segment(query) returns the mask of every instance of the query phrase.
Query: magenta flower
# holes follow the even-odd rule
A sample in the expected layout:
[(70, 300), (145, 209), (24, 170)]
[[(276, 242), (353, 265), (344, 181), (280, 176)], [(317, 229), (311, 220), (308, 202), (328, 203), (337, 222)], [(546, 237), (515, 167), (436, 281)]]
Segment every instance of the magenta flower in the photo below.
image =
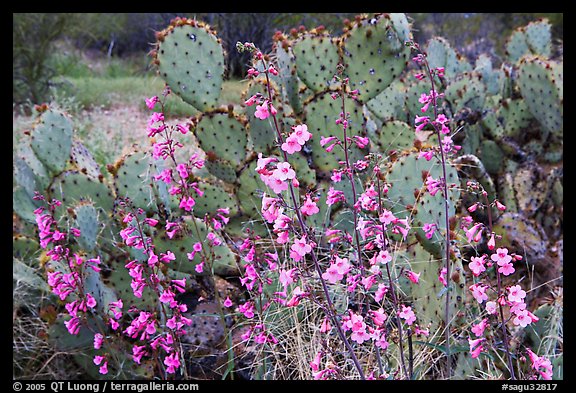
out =
[(133, 353), (132, 358), (135, 363), (140, 364), (141, 360), (143, 356), (148, 354), (146, 350), (146, 346), (142, 345), (143, 346), (134, 345), (132, 351)]
[(491, 315), (495, 315), (497, 312), (497, 306), (496, 302), (492, 301), (488, 301), (486, 304), (485, 308), (487, 313)]
[(478, 276), (483, 272), (486, 270), (484, 258), (485, 258), (485, 255), (484, 255), (480, 257), (471, 257), (471, 261), (468, 265), (468, 266), (472, 271), (474, 276)]
[(428, 176), (426, 180), (426, 184), (427, 190), (433, 197), (439, 191), (441, 191), (442, 183), (440, 180), (437, 180), (430, 176)]
[(400, 319), (401, 318), (406, 320), (404, 321), (409, 325), (411, 325), (416, 319), (416, 317), (410, 306), (406, 307), (407, 306), (402, 305), (402, 310), (399, 314)]
[(467, 239), (468, 243), (473, 241), (477, 242), (480, 240), (481, 234), (482, 233), (480, 229), (481, 229), (482, 225), (481, 223), (477, 223), (465, 232)]
[(191, 197), (183, 197), (180, 202), (179, 207), (184, 210), (190, 212), (194, 206), (195, 204), (195, 200)]
[(77, 317), (73, 317), (73, 318), (69, 320), (64, 322), (65, 325), (69, 333), (73, 335), (77, 335), (79, 333), (80, 329), (80, 319)]
[(272, 190), (274, 193), (279, 194), (283, 191), (284, 191), (288, 189), (288, 183), (285, 182), (280, 179), (276, 178), (277, 177), (269, 176), (267, 180), (269, 181), (266, 183)]
[(310, 195), (307, 195), (305, 202), (303, 204), (300, 209), (301, 209), (302, 214), (306, 215), (307, 216), (311, 216), (318, 213), (319, 209), (315, 202), (311, 199)]
[(328, 318), (329, 317), (325, 317), (322, 322), (321, 324), (320, 331), (322, 333), (328, 333), (331, 331), (332, 327)]
[(431, 239), (435, 232), (437, 228), (437, 225), (434, 223), (425, 223), (422, 228), (425, 233), (425, 235), (427, 239)]
[(417, 131), (422, 131), (422, 130), (429, 122), (429, 116), (416, 116), (415, 120), (416, 130)]
[(475, 337), (480, 337), (482, 336), (487, 325), (488, 320), (485, 317), (481, 322), (475, 325), (471, 328), (472, 332), (477, 336)]
[(103, 335), (99, 333), (96, 333), (94, 336), (94, 345), (93, 343), (94, 349), (100, 349), (103, 343)]
[(551, 380), (553, 373), (553, 368), (550, 360), (544, 357), (540, 357), (528, 348), (527, 347), (527, 351), (532, 364), (532, 368), (540, 374), (544, 380)]
[(360, 330), (356, 331), (351, 334), (351, 339), (359, 344), (363, 344), (362, 343), (371, 339), (371, 336), (367, 333), (365, 329), (364, 330)]
[(519, 286), (521, 285), (516, 285), (508, 288), (509, 293), (508, 298), (509, 301), (514, 302), (522, 302), (526, 295), (526, 292)]
[(228, 296), (223, 303), (224, 307), (230, 308), (233, 304), (230, 298)]
[(272, 176), (276, 178), (277, 179), (284, 181), (288, 179), (292, 179), (295, 178), (295, 172), (291, 167), (290, 163), (286, 162), (280, 162), (279, 164), (278, 162), (276, 169), (272, 172)]
[(286, 287), (294, 282), (293, 275), (296, 269), (297, 268), (294, 268), (289, 270), (281, 269), (279, 273), (279, 280), (282, 285), (283, 285), (285, 291)]
[(266, 119), (270, 116), (270, 111), (269, 113), (267, 102), (262, 103), (264, 104), (258, 105), (256, 106), (256, 110), (254, 114), (255, 117), (261, 120), (265, 120)]
[(301, 125), (296, 126), (292, 129), (294, 130), (292, 134), (290, 136), (295, 138), (300, 145), (304, 145), (312, 136), (313, 135), (309, 132), (306, 123)]
[(447, 276), (447, 270), (444, 266), (444, 268), (442, 268), (438, 276), (438, 280), (446, 287), (447, 285), (446, 274)]
[(298, 151), (301, 151), (302, 147), (299, 142), (297, 138), (290, 135), (286, 140), (281, 146), (282, 150), (289, 154), (293, 154)]
[(487, 286), (479, 283), (478, 284), (474, 284), (469, 287), (469, 288), (472, 292), (474, 298), (480, 303), (481, 303), (489, 298), (488, 297), (486, 293)]
[(496, 199), (495, 204), (498, 210), (503, 211), (507, 210), (506, 209), (506, 206), (501, 203), (501, 202), (497, 200)]
[(328, 136), (330, 137), (321, 137), (320, 144), (323, 148), (326, 144), (328, 144), (334, 141), (337, 141), (337, 138), (333, 136)]
[(418, 284), (421, 273), (416, 273), (411, 271), (407, 271), (406, 273), (409, 280), (414, 283), (417, 284)]
[(180, 363), (177, 352), (173, 352), (173, 353), (169, 355), (164, 358), (164, 363), (167, 367), (166, 371), (171, 374), (175, 373), (178, 368), (180, 367)]
[(312, 246), (306, 242), (306, 238), (303, 235), (300, 239), (296, 238), (293, 245), (291, 246), (291, 250), (292, 250), (297, 253), (301, 256), (303, 257), (304, 256), (312, 251)]
[(498, 248), (495, 254), (491, 254), (491, 260), (497, 263), (501, 266), (507, 264), (509, 264), (512, 260), (512, 256), (508, 255), (508, 249), (506, 248)]
[(370, 142), (369, 138), (367, 137), (362, 137), (357, 135), (355, 136), (354, 137), (354, 141), (357, 146), (361, 149), (365, 148)]
[(344, 275), (339, 272), (338, 268), (335, 264), (331, 264), (329, 268), (322, 274), (322, 278), (332, 284), (334, 284), (338, 282), (343, 279)]
[(428, 161), (429, 161), (433, 158), (434, 152), (433, 150), (428, 150), (426, 151), (421, 151), (417, 157), (418, 159), (423, 157), (424, 158)]
[(157, 102), (159, 102), (159, 97), (157, 96), (153, 96), (153, 97), (146, 99), (145, 100), (146, 105), (148, 108), (148, 109), (152, 110)]
[(532, 320), (526, 310), (522, 310), (517, 313), (516, 312), (516, 316), (513, 320), (514, 325), (523, 327), (523, 328), (527, 326), (528, 324), (532, 323)]
[(371, 310), (369, 312), (375, 325), (379, 326), (383, 325), (387, 318), (387, 316), (383, 308), (379, 308), (377, 311)]
[(345, 201), (345, 196), (343, 192), (338, 190), (336, 190), (332, 187), (330, 187), (329, 192), (328, 190), (326, 204), (330, 206), (340, 201)]
[(384, 284), (379, 284), (377, 290), (376, 290), (374, 298), (376, 302), (380, 302), (384, 297), (388, 291), (389, 288)]
[(481, 343), (486, 339), (482, 338), (476, 339), (471, 339), (469, 338), (468, 340), (470, 348), (471, 357), (473, 358), (477, 358), (481, 352), (482, 352), (483, 348)]

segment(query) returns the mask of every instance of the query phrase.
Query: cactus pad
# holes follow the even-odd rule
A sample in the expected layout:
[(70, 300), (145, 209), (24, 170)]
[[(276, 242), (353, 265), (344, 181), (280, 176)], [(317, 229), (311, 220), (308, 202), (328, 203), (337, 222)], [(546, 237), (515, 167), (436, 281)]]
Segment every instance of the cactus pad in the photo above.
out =
[(116, 164), (116, 172), (114, 176), (114, 181), (117, 197), (129, 198), (135, 206), (147, 210), (153, 210), (155, 207), (155, 202), (154, 193), (155, 183), (152, 177), (158, 174), (156, 168), (147, 155), (141, 152), (135, 152), (122, 157)]
[(40, 249), (38, 241), (32, 238), (23, 235), (15, 234), (13, 237), (13, 257), (22, 260), (28, 260), (35, 256), (35, 255)]
[(91, 177), (96, 179), (100, 174), (100, 167), (88, 149), (78, 140), (74, 140), (72, 144), (71, 151), (71, 161), (74, 165), (77, 170)]
[(482, 74), (469, 73), (465, 72), (455, 77), (445, 90), (445, 96), (446, 100), (452, 103), (452, 109), (455, 114), (463, 110), (468, 108), (476, 112), (481, 112), (484, 106), (484, 102), (486, 95), (486, 87), (482, 80)]
[(98, 218), (98, 212), (93, 203), (91, 202), (80, 202), (77, 206), (73, 207), (75, 220), (75, 227), (81, 230), (81, 235), (77, 239), (79, 244), (85, 251), (92, 251), (96, 248), (100, 230), (102, 229)]
[(180, 23), (173, 23), (166, 29), (158, 34), (159, 40), (156, 52), (156, 59), (158, 63), (159, 72), (171, 89), (185, 101), (201, 111), (212, 109), (216, 106), (220, 95), (224, 74), (224, 51), (219, 40), (209, 27), (190, 19), (179, 19)]
[(428, 41), (425, 50), (429, 64), (431, 68), (442, 67), (445, 69), (444, 73), (446, 80), (452, 80), (457, 75), (467, 71), (471, 71), (472, 67), (464, 57), (453, 49), (446, 39), (439, 37), (434, 37)]
[(518, 86), (523, 97), (531, 113), (542, 125), (548, 131), (561, 135), (563, 131), (563, 89), (561, 88), (563, 77), (563, 62), (559, 63), (551, 61), (546, 61), (536, 57), (530, 58), (523, 58), (520, 62), (518, 73)]
[(406, 67), (410, 50), (405, 44), (411, 37), (408, 20), (404, 14), (378, 14), (373, 17), (360, 20), (348, 31), (342, 37), (342, 44), (343, 61), (347, 67), (346, 72), (350, 79), (350, 88), (359, 90), (359, 100), (366, 102), (376, 96), (390, 85)]
[(204, 193), (202, 196), (195, 196), (194, 198), (196, 203), (194, 207), (194, 214), (196, 217), (203, 218), (205, 214), (214, 214), (218, 208), (228, 208), (231, 216), (235, 215), (238, 211), (238, 203), (236, 197), (229, 193), (221, 186), (216, 183), (213, 184), (206, 181), (201, 181), (198, 186)]
[(109, 214), (112, 210), (114, 205), (114, 197), (111, 191), (105, 183), (95, 180), (77, 171), (66, 171), (56, 177), (49, 188), (49, 194), (50, 198), (55, 198), (63, 202), (56, 210), (56, 215), (59, 216), (63, 214), (66, 208), (82, 201), (92, 201), (95, 207)]
[[(452, 261), (451, 275), (454, 276), (448, 280), (450, 290), (446, 291), (444, 286), (438, 279), (439, 274), (444, 265), (442, 259), (436, 259), (425, 250), (419, 243), (410, 246), (408, 250), (410, 265), (410, 270), (420, 275), (419, 283), (410, 286), (410, 290), (413, 301), (413, 306), (418, 317), (418, 322), (421, 327), (430, 329), (430, 332), (438, 331), (443, 325), (444, 320), (446, 296), (450, 296), (449, 304), (450, 308), (449, 312), (451, 319), (460, 319), (465, 308), (464, 300), (465, 296), (464, 288), (465, 280), (461, 260)], [(456, 325), (452, 322), (452, 326)]]
[(71, 121), (64, 113), (54, 110), (47, 110), (40, 117), (31, 134), (31, 147), (38, 158), (51, 172), (58, 173), (65, 169), (70, 156), (72, 141), (73, 125)]
[(379, 152), (384, 153), (388, 152), (392, 150), (397, 151), (409, 150), (413, 145), (415, 138), (415, 133), (413, 128), (409, 125), (401, 121), (389, 121), (382, 126), (375, 141)]
[(209, 172), (227, 182), (233, 182), (236, 176), (235, 172), (245, 161), (247, 153), (248, 136), (245, 120), (239, 117), (220, 112), (210, 112), (202, 115), (194, 129), (194, 133), (201, 147), (207, 155), (206, 166)]
[[(335, 123), (341, 112), (341, 99), (333, 100), (328, 92), (320, 95), (305, 105), (305, 122), (313, 136), (309, 142), (312, 152), (312, 160), (315, 167), (322, 171), (327, 171), (339, 167), (338, 161), (344, 160), (344, 153), (342, 149), (336, 148), (330, 153), (326, 152), (320, 144), (321, 137), (335, 136), (342, 140), (343, 136), (342, 126)], [(347, 98), (345, 100), (346, 111), (350, 113), (349, 127), (346, 134), (350, 137), (356, 135), (365, 135), (365, 131), (366, 119), (363, 114), (361, 106), (354, 100)], [(364, 153), (353, 145), (351, 149), (350, 159), (352, 163), (364, 157)]]
[(296, 63), (296, 70), (299, 77), (309, 88), (315, 92), (320, 92), (325, 90), (330, 87), (330, 83), (337, 71), (337, 65), (339, 61), (338, 48), (337, 44), (333, 38), (326, 34), (316, 34), (308, 33), (299, 38), (293, 45), (292, 49)]
[(508, 39), (505, 45), (507, 57), (510, 62), (514, 63), (518, 61), (525, 55), (537, 55), (549, 57), (551, 53), (551, 25), (547, 19), (532, 22), (525, 26), (516, 29)]
[(379, 119), (383, 121), (399, 119), (397, 120), (405, 120), (406, 116), (403, 111), (403, 104), (405, 100), (405, 94), (406, 94), (404, 86), (400, 79), (396, 79), (385, 89), (376, 96), (368, 101), (366, 104), (370, 111)]

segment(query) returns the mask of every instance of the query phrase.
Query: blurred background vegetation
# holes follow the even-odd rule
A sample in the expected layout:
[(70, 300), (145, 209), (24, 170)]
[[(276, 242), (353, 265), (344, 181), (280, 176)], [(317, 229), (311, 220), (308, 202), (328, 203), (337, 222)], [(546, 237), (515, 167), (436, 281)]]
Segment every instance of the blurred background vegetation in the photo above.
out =
[[(73, 97), (75, 105), (81, 108), (110, 105), (115, 99), (129, 100), (151, 90), (160, 91), (162, 86), (155, 77), (155, 70), (151, 68), (148, 54), (155, 39), (155, 32), (164, 28), (176, 16), (190, 17), (205, 21), (217, 30), (227, 52), (227, 63), (229, 86), (235, 95), (239, 89), (235, 83), (243, 77), (248, 62), (247, 55), (236, 53), (235, 42), (251, 41), (265, 51), (270, 49), (272, 36), (276, 30), (287, 32), (292, 28), (302, 25), (311, 28), (322, 25), (336, 34), (340, 34), (345, 18), (352, 19), (355, 14), (338, 13), (181, 13), (13, 13), (13, 107), (19, 111), (28, 112), (32, 104)], [(472, 59), (480, 53), (490, 54), (497, 64), (503, 54), (504, 40), (513, 29), (539, 18), (548, 18), (553, 26), (554, 41), (563, 41), (563, 13), (412, 13), (407, 15), (412, 19), (415, 41), (423, 43), (432, 36), (443, 36), (464, 55)]]

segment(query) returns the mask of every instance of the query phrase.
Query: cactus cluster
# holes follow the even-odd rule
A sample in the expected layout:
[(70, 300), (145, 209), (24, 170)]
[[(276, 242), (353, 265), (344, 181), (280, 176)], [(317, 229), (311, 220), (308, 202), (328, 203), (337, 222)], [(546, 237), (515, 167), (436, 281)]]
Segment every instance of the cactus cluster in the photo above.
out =
[[(196, 109), (191, 118), (191, 133), (205, 156), (205, 170), (191, 175), (203, 192), (190, 216), (179, 215), (178, 203), (162, 183), (151, 179), (163, 169), (161, 162), (136, 149), (108, 167), (108, 178), (82, 143), (75, 138), (73, 124), (66, 114), (54, 109), (43, 110), (29, 136), (17, 146), (14, 163), (13, 211), (23, 220), (34, 224), (35, 191), (63, 202), (56, 210), (56, 220), (82, 229), (74, 250), (103, 257), (105, 269), (87, 280), (104, 306), (119, 298), (139, 307), (154, 307), (152, 293), (145, 291), (141, 299), (133, 296), (127, 270), (123, 268), (125, 257), (142, 260), (144, 254), (122, 248), (116, 236), (123, 224), (113, 214), (120, 200), (128, 198), (135, 207), (143, 209), (148, 216), (180, 222), (184, 235), (170, 240), (162, 227), (148, 231), (158, 254), (170, 250), (177, 256), (166, 274), (190, 276), (211, 273), (224, 276), (239, 274), (238, 258), (229, 239), (237, 238), (243, 227), (260, 219), (261, 197), (266, 188), (255, 170), (258, 152), (280, 156), (275, 128), (270, 119), (263, 121), (254, 117), (255, 107), (220, 105), (220, 94), (225, 72), (223, 46), (215, 31), (200, 21), (178, 18), (157, 35), (157, 43), (152, 53), (160, 75), (172, 91)], [(335, 123), (342, 109), (341, 99), (334, 100), (331, 95), (342, 86), (333, 78), (341, 66), (349, 80), (349, 90), (357, 90), (358, 99), (344, 98), (346, 111), (350, 113), (348, 136), (368, 136), (372, 143), (365, 148), (351, 147), (349, 159), (353, 162), (369, 155), (381, 157), (381, 174), (389, 188), (385, 205), (399, 218), (408, 218), (415, 230), (397, 252), (396, 268), (407, 268), (420, 274), (421, 285), (412, 286), (408, 294), (424, 326), (440, 327), (446, 296), (450, 296), (450, 314), (461, 318), (466, 312), (463, 259), (456, 251), (452, 257), (454, 271), (448, 291), (438, 279), (445, 245), (443, 231), (438, 231), (428, 240), (421, 227), (432, 223), (443, 229), (445, 221), (442, 197), (433, 197), (422, 189), (426, 176), (441, 177), (443, 172), (437, 161), (417, 158), (420, 151), (437, 143), (429, 133), (413, 133), (414, 116), (433, 115), (431, 108), (423, 114), (418, 100), (425, 86), (414, 78), (415, 72), (409, 66), (410, 52), (405, 43), (411, 40), (410, 24), (405, 14), (377, 14), (361, 16), (347, 23), (341, 36), (332, 35), (323, 28), (274, 35), (275, 43), (269, 56), (280, 74), (271, 78), (272, 94), (281, 132), (288, 133), (291, 126), (306, 124), (314, 136), (303, 150), (288, 159), (299, 175), (301, 198), (305, 192), (319, 192), (321, 213), (309, 220), (315, 225), (354, 231), (349, 207), (325, 205), (329, 174), (343, 158), (341, 150), (328, 154), (320, 145), (321, 137), (342, 136), (342, 128)], [(487, 55), (481, 55), (473, 65), (441, 38), (433, 38), (423, 47), (432, 67), (444, 67), (444, 76), (434, 78), (439, 93), (443, 95), (441, 110), (452, 119), (451, 127), (465, 154), (447, 167), (449, 220), (458, 215), (467, 201), (460, 191), (471, 178), (480, 182), (491, 197), (499, 197), (510, 210), (496, 219), (495, 230), (504, 236), (503, 242), (529, 251), (528, 264), (546, 259), (546, 239), (555, 243), (563, 236), (553, 229), (562, 226), (563, 60), (551, 57), (550, 25), (544, 20), (514, 31), (506, 46), (507, 60), (497, 69)], [(211, 228), (202, 218), (221, 207), (230, 208), (230, 230), (220, 237), (224, 244), (214, 249), (212, 272), (198, 273), (195, 268), (200, 262), (200, 253), (191, 262), (186, 255), (196, 242), (203, 242)], [(38, 244), (30, 234), (13, 236), (15, 276), (32, 278), (31, 268), (20, 261), (38, 254)], [(87, 343), (69, 344), (59, 322), (48, 335), (63, 348), (83, 348)], [(266, 92), (262, 74), (249, 82), (244, 98)], [(221, 340), (220, 326), (191, 342)], [(130, 370), (134, 375), (147, 376), (150, 371), (144, 366)], [(199, 314), (203, 305), (192, 314), (198, 324), (210, 318)], [(351, 191), (348, 181), (334, 185), (349, 195)], [(368, 175), (359, 175), (357, 189), (361, 193)], [(472, 367), (466, 358), (457, 361), (461, 371)], [(256, 62), (252, 66), (257, 70), (263, 65)]]

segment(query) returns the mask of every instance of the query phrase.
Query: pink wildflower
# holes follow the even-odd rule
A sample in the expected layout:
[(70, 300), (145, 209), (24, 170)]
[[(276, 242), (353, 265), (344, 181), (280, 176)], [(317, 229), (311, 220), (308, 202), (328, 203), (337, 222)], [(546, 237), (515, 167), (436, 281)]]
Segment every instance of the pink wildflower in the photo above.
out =
[(484, 331), (487, 326), (487, 321), (488, 321), (485, 317), (481, 322), (475, 325), (471, 328), (472, 332), (477, 336), (475, 337), (480, 337), (483, 335)]
[(481, 352), (482, 352), (483, 348), (481, 343), (486, 339), (482, 338), (476, 339), (471, 339), (469, 338), (468, 340), (470, 348), (471, 357), (473, 358), (477, 358)]
[(468, 266), (472, 271), (474, 276), (478, 276), (483, 272), (486, 270), (484, 258), (485, 258), (485, 255), (484, 255), (480, 257), (471, 257), (471, 261), (468, 265)]
[(405, 320), (408, 325), (411, 325), (416, 319), (416, 317), (410, 306), (406, 307), (407, 306), (402, 305), (402, 310), (399, 314), (399, 317)]
[(298, 125), (293, 128), (293, 133), (289, 136), (293, 136), (300, 145), (304, 145), (312, 136), (313, 135), (309, 132), (306, 124), (301, 124), (303, 125)]
[(409, 280), (414, 283), (417, 284), (418, 284), (421, 273), (416, 273), (411, 271), (407, 271), (406, 273)]
[(519, 286), (521, 285), (516, 285), (508, 288), (509, 293), (508, 298), (509, 301), (514, 302), (522, 302), (526, 295), (526, 292)]
[(282, 150), (289, 154), (293, 154), (298, 151), (301, 151), (302, 147), (299, 143), (297, 138), (291, 135), (285, 141), (281, 146)]
[(319, 209), (315, 202), (311, 199), (310, 195), (307, 195), (305, 201), (301, 207), (301, 209), (300, 207), (302, 213), (307, 216), (311, 216), (318, 213)]

